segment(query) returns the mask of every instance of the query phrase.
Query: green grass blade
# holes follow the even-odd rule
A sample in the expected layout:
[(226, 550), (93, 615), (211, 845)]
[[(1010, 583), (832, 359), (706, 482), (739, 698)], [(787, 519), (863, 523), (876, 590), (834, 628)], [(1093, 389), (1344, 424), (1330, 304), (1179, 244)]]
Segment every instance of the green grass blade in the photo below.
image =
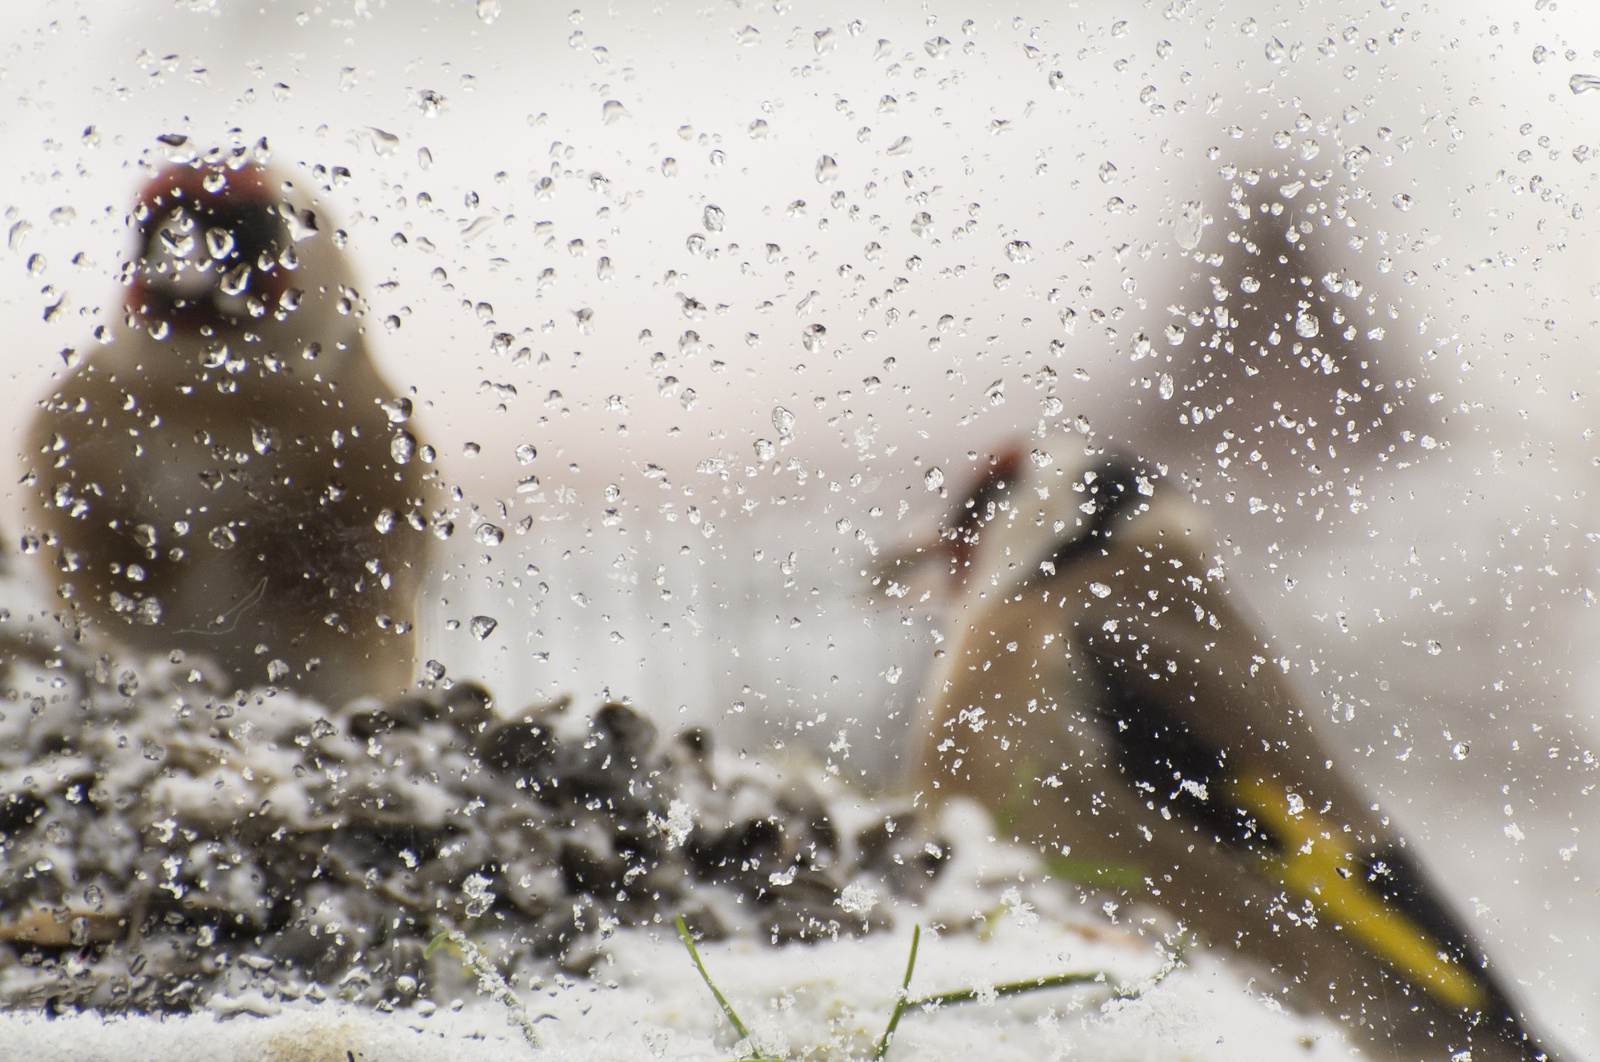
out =
[(461, 962), (477, 976), (479, 992), (488, 995), (505, 1009), (508, 1022), (518, 1027), (531, 1048), (542, 1048), (542, 1041), (535, 1027), (535, 1019), (531, 1017), (519, 998), (497, 970), (489, 956), (459, 930), (447, 930), (436, 935), (425, 949), (424, 958), (428, 957), (441, 947), (449, 949)]
[[(1102, 972), (1090, 973), (1068, 973), (1009, 983), (994, 986), (993, 991), (996, 998), (1015, 996), (1038, 991), (1089, 984), (1104, 983), (1105, 977)], [(976, 1001), (981, 993), (975, 989), (966, 989), (927, 996), (909, 1001), (908, 1006), (945, 1006)]]
[(425, 948), (423, 955), (424, 960), (431, 958), (435, 951), (442, 947), (448, 947), (454, 954), (461, 955), (460, 949), (453, 943), (451, 931), (443, 931), (436, 935)]
[(920, 924), (914, 924), (912, 939), (907, 966), (901, 989), (897, 996), (895, 1006), (873, 1056), (874, 1062), (880, 1062), (885, 1057), (901, 1018), (910, 1001), (909, 987), (913, 974), (917, 957), (920, 939)]
[(714, 996), (723, 1012), (742, 1039), (750, 1040), (750, 1032), (721, 991), (717, 988), (706, 969), (684, 921), (682, 916), (678, 914), (675, 918), (676, 929), (703, 980)]

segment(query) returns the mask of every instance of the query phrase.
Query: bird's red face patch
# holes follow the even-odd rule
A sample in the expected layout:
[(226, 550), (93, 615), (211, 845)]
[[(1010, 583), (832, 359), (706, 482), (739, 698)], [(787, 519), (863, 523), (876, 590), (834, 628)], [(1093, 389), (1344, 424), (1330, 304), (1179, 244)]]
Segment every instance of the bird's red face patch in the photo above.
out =
[(140, 245), (130, 286), (130, 308), (144, 320), (163, 322), (180, 331), (228, 327), (283, 307), (295, 262), (290, 228), (279, 205), (283, 197), (264, 168), (251, 163), (233, 170), (223, 166), (173, 164), (163, 169), (140, 193), (134, 211)]

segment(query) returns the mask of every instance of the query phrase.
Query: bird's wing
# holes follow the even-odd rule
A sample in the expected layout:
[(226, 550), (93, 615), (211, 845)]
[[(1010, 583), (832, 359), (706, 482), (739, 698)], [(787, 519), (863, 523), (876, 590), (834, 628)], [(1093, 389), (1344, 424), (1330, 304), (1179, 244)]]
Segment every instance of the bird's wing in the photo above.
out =
[(1200, 557), (1173, 542), (1123, 543), (1077, 565), (1052, 587), (1105, 692), (1099, 708), (1123, 784), (1143, 788), (1179, 816), (1198, 824), (1254, 872), (1315, 910), (1447, 1009), (1480, 1012), (1505, 1031), (1520, 1031), (1513, 1009), (1485, 968), (1483, 953), (1406, 852), (1403, 839), (1370, 813), (1361, 793), (1336, 773), (1267, 644), (1203, 569)]

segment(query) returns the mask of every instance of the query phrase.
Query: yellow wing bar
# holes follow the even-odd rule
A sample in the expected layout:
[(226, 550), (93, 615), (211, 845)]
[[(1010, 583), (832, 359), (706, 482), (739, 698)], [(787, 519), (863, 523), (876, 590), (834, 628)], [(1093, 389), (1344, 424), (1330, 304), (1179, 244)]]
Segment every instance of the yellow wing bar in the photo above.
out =
[(1403, 911), (1388, 903), (1368, 882), (1360, 857), (1341, 839), (1343, 831), (1311, 810), (1293, 810), (1283, 786), (1259, 777), (1235, 779), (1230, 788), (1242, 807), (1262, 821), (1281, 842), (1283, 854), (1263, 856), (1269, 875), (1331, 917), (1348, 932), (1444, 1004), (1477, 1011), (1488, 1003), (1488, 991)]

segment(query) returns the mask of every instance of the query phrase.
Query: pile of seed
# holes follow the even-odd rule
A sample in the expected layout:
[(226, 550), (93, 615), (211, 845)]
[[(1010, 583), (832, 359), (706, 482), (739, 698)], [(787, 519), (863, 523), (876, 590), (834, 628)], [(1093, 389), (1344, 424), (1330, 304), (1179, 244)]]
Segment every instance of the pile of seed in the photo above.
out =
[(225, 694), (177, 654), (132, 670), (12, 640), (0, 686), (0, 1005), (158, 1012), (224, 1007), (229, 998), (345, 997), (387, 1009), (429, 997), (432, 973), (422, 951), (433, 936), (451, 927), (580, 976), (600, 960), (610, 930), (680, 915), (707, 938), (749, 933), (774, 944), (869, 932), (888, 920), (851, 897), (869, 886), (908, 896), (927, 886), (946, 855), (899, 816), (881, 817), (846, 838), (815, 791), (719, 772), (708, 733), (694, 728), (664, 740), (644, 713), (614, 702), (585, 717), (560, 701), (508, 714), (480, 687), (466, 683), (389, 703), (358, 702), (339, 712), (281, 691)]

